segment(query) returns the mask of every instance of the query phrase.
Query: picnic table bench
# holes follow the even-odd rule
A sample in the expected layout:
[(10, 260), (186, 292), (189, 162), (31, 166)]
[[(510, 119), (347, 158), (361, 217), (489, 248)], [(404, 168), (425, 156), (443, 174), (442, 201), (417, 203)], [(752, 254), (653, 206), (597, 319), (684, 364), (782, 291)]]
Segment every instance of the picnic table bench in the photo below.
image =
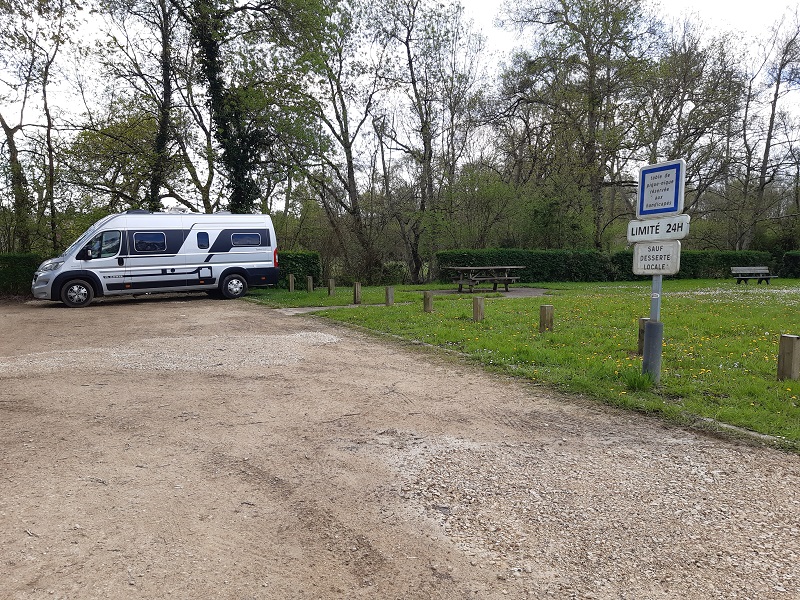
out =
[(462, 292), (463, 286), (467, 285), (471, 293), (476, 286), (482, 283), (493, 283), (493, 291), (497, 291), (498, 284), (503, 284), (507, 293), (509, 283), (515, 283), (519, 280), (519, 276), (511, 275), (513, 271), (525, 268), (524, 266), (466, 266), (464, 267), (446, 267), (450, 270), (455, 272), (456, 276), (452, 278), (453, 283), (458, 284), (458, 291)]
[(767, 266), (751, 266), (749, 267), (731, 267), (731, 274), (737, 279), (737, 285), (742, 281), (744, 281), (746, 285), (749, 279), (757, 279), (757, 284), (759, 284), (763, 281), (769, 284), (771, 278), (776, 277), (775, 275), (771, 275)]

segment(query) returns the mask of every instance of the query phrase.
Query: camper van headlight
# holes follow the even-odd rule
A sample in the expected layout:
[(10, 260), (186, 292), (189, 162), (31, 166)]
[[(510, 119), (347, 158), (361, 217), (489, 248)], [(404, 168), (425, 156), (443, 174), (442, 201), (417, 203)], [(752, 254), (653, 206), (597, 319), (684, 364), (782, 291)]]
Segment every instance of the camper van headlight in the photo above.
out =
[(39, 271), (44, 272), (57, 270), (59, 268), (63, 265), (65, 261), (53, 261), (51, 262), (46, 262), (41, 265)]

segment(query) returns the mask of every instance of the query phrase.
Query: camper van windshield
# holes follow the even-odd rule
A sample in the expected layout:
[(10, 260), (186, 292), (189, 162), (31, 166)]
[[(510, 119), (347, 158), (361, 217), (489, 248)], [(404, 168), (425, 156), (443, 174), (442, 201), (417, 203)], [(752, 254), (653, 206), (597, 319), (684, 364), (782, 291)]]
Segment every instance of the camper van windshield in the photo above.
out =
[(71, 254), (86, 243), (96, 229), (98, 224), (95, 224), (86, 231), (74, 242), (59, 256), (67, 256)]

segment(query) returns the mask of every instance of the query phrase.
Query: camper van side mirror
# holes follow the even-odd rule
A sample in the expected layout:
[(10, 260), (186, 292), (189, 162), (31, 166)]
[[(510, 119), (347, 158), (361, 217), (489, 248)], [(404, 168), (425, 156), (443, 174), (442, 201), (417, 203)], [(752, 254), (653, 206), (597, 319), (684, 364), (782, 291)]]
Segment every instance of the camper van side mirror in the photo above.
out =
[(81, 260), (89, 260), (92, 258), (90, 249), (85, 247), (86, 248), (81, 249), (76, 255), (76, 259)]

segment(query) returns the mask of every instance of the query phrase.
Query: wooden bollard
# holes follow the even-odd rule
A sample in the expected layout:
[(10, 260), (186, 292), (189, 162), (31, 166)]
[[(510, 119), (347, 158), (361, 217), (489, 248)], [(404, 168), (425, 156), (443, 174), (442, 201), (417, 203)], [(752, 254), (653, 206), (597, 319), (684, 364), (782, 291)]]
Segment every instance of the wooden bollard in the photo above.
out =
[(539, 332), (542, 333), (546, 331), (553, 331), (553, 325), (554, 309), (553, 305), (542, 305), (540, 308), (540, 315)]
[(295, 289), (295, 275), (293, 274), (289, 274), (288, 277), (289, 291), (294, 293)]
[(394, 302), (394, 287), (385, 287), (385, 302), (386, 306), (393, 306)]
[(796, 380), (800, 379), (800, 336), (792, 335), (781, 335), (779, 344), (778, 367), (777, 379), (782, 380), (789, 379)]
[(313, 277), (311, 276), (307, 276), (307, 292), (312, 293), (314, 289)]
[(353, 304), (360, 305), (362, 300), (361, 287), (361, 282), (354, 282), (353, 287)]
[(335, 280), (331, 278), (331, 279), (328, 280), (328, 296), (333, 296), (335, 292)]
[(473, 297), (473, 321), (477, 322), (481, 322), (484, 318), (484, 297)]
[(637, 352), (639, 356), (642, 356), (644, 352), (644, 335), (646, 323), (649, 321), (649, 318), (645, 317), (643, 318), (639, 318), (638, 323), (638, 341)]
[(433, 291), (425, 291), (423, 295), (423, 300), (424, 312), (429, 313), (433, 312)]

